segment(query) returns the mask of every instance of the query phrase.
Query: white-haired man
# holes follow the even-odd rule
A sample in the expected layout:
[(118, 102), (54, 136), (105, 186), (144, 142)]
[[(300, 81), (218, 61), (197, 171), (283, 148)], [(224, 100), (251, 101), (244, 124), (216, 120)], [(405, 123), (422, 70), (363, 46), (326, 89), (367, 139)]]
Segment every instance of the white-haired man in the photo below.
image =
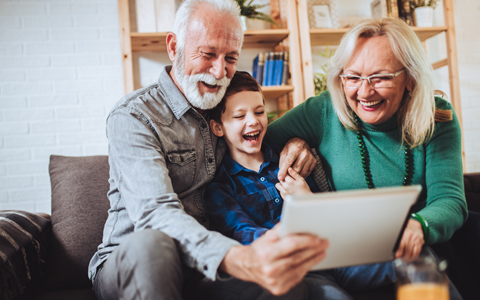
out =
[[(178, 10), (173, 32), (167, 35), (168, 54), (174, 65), (162, 71), (158, 82), (123, 97), (110, 112), (107, 121), (107, 135), (109, 140), (110, 188), (108, 195), (111, 206), (104, 230), (103, 242), (89, 264), (89, 276), (99, 299), (173, 299), (209, 297), (234, 299), (242, 297), (264, 299), (278, 295), (285, 299), (302, 299), (308, 292), (305, 287), (299, 284), (310, 268), (324, 257), (327, 242), (310, 235), (294, 235), (279, 239), (276, 228), (250, 246), (244, 246), (216, 232), (208, 230), (207, 212), (202, 200), (203, 188), (213, 177), (227, 147), (211, 133), (203, 111), (217, 106), (235, 72), (243, 39), (239, 18), (239, 8), (234, 0), (186, 0)], [(300, 152), (302, 157), (308, 156), (297, 142), (290, 150), (285, 165)], [(305, 164), (304, 173), (312, 168), (312, 158), (307, 157)]]

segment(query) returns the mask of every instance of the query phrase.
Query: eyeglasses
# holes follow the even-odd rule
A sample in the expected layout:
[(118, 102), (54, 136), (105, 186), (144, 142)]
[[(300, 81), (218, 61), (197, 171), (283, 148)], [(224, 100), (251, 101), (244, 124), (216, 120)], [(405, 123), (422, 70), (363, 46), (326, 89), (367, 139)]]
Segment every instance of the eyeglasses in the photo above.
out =
[(361, 87), (365, 78), (369, 82), (370, 86), (375, 89), (378, 88), (387, 88), (392, 87), (394, 78), (404, 71), (406, 70), (404, 69), (391, 74), (376, 74), (369, 76), (365, 77), (354, 75), (348, 74), (338, 75), (340, 76), (345, 87), (352, 89), (357, 89)]

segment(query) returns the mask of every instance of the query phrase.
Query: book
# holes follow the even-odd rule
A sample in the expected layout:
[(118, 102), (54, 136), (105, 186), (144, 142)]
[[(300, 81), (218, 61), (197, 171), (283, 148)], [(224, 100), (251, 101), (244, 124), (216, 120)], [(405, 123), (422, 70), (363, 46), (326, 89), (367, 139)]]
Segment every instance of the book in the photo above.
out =
[(277, 86), (281, 85), (283, 72), (283, 56), (284, 56), (283, 52), (279, 52), (278, 55), (278, 65), (276, 73), (275, 81), (275, 85)]
[(271, 85), (273, 86), (277, 85), (277, 81), (279, 76), (279, 64), (280, 60), (279, 58), (279, 54), (280, 53), (276, 52), (274, 54), (274, 69), (272, 77)]
[(263, 76), (265, 60), (265, 53), (261, 52), (259, 52), (253, 61), (252, 71), (252, 75), (257, 81), (261, 86), (263, 82)]
[(398, 18), (399, 17), (398, 8), (397, 0), (387, 0), (387, 7), (388, 17)]
[(261, 85), (263, 86), (267, 86), (268, 70), (269, 72), (270, 66), (270, 53), (266, 53), (265, 56), (265, 61), (263, 74), (262, 83)]
[(410, 0), (397, 0), (398, 2), (398, 8), (399, 16), (407, 25), (412, 26), (414, 25), (413, 18), (413, 12), (411, 9), (410, 4)]
[(265, 62), (265, 53), (261, 52), (260, 52), (258, 56), (257, 72), (257, 76), (256, 78), (259, 84), (261, 85), (263, 81), (264, 68)]
[(258, 55), (254, 58), (253, 62), (252, 71), (252, 73), (251, 73), (254, 78), (258, 81), (258, 77), (257, 72), (258, 67), (259, 55)]
[(273, 85), (273, 81), (275, 62), (275, 57), (274, 52), (270, 52), (267, 60), (266, 61), (267, 71), (267, 75), (266, 86), (271, 86)]
[(281, 85), (286, 85), (289, 78), (289, 52), (285, 51), (283, 54), (283, 61), (282, 78)]

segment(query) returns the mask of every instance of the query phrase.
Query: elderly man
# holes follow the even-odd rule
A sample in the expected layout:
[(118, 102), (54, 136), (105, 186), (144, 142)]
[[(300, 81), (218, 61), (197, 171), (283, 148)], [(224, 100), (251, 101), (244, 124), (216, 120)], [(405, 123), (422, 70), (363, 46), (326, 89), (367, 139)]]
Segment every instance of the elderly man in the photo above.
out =
[[(104, 230), (103, 241), (90, 263), (89, 276), (99, 299), (182, 299), (194, 292), (197, 298), (202, 293), (230, 299), (236, 294), (254, 298), (278, 295), (300, 299), (305, 291), (299, 284), (310, 268), (324, 257), (328, 243), (310, 235), (293, 235), (280, 239), (276, 228), (249, 246), (242, 246), (235, 241), (207, 229), (209, 224), (202, 196), (205, 185), (212, 179), (227, 147), (211, 133), (203, 112), (217, 105), (235, 72), (243, 40), (243, 34), (239, 20), (239, 8), (234, 0), (186, 0), (178, 10), (173, 32), (167, 35), (168, 54), (174, 65), (162, 71), (158, 82), (123, 97), (110, 112), (107, 121), (107, 135), (109, 140), (110, 188), (108, 195), (111, 206)], [(216, 294), (209, 291), (229, 290), (231, 294)], [(297, 143), (293, 148), (295, 153), (300, 148)]]

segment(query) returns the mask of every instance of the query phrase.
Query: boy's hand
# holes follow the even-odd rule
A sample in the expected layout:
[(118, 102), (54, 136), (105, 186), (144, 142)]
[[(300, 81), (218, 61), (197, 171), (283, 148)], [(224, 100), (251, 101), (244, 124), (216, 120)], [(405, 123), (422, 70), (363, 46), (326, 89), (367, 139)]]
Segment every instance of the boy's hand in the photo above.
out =
[(275, 186), (280, 193), (283, 199), (288, 195), (297, 195), (310, 194), (312, 193), (309, 187), (304, 178), (297, 173), (291, 166), (288, 170), (288, 174), (284, 181), (281, 181), (275, 185)]

